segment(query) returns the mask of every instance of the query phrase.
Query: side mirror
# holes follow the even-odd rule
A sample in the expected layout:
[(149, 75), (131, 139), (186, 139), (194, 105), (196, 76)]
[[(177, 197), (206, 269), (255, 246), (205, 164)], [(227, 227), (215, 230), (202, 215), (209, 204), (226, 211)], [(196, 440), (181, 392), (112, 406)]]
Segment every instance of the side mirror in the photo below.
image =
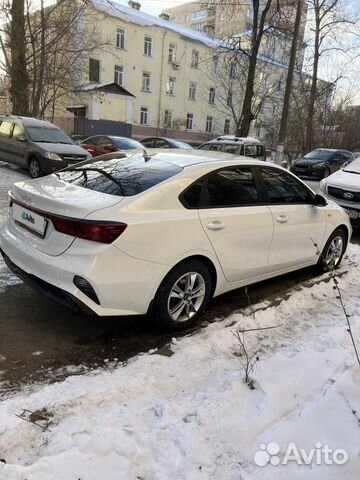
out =
[(327, 205), (328, 203), (326, 199), (321, 195), (320, 194), (316, 194), (314, 198), (314, 205), (317, 206), (322, 207)]
[(28, 141), (27, 140), (25, 136), (26, 135), (20, 135), (22, 136), (15, 137), (17, 141), (24, 142)]

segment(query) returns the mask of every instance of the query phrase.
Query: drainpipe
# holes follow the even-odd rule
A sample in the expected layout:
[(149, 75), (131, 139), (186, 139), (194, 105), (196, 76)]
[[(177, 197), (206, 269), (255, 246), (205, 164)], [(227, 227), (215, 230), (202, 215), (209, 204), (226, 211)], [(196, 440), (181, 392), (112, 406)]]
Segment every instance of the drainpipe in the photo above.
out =
[(157, 136), (161, 135), (160, 134), (161, 111), (162, 105), (162, 85), (163, 81), (164, 61), (164, 51), (165, 37), (167, 33), (167, 30), (165, 30), (163, 35), (162, 44), (162, 48), (161, 69), (160, 79), (159, 98), (158, 116), (157, 123)]

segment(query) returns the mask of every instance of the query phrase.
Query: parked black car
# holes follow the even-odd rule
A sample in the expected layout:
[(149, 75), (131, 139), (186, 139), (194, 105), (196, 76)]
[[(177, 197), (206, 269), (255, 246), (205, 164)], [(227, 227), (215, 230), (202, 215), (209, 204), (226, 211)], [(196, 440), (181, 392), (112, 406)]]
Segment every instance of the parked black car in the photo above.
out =
[(290, 167), (290, 171), (300, 177), (321, 179), (327, 177), (339, 169), (346, 164), (354, 160), (355, 158), (352, 152), (346, 150), (326, 149), (316, 149), (307, 154), (303, 157), (295, 160)]
[(140, 142), (144, 147), (149, 148), (166, 148), (187, 149), (192, 149), (193, 147), (187, 143), (177, 140), (168, 138), (160, 137), (147, 137), (143, 139)]

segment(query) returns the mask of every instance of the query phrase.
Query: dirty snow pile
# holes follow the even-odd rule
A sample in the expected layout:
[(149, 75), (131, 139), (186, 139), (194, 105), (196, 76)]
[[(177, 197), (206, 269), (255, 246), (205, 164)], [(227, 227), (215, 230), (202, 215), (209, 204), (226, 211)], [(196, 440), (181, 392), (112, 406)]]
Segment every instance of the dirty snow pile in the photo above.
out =
[[(0, 462), (0, 480), (205, 480), (275, 480), (321, 480), (358, 480), (360, 473), (360, 370), (356, 363), (345, 321), (331, 281), (325, 276), (314, 279), (311, 286), (304, 286), (275, 307), (263, 304), (255, 305), (255, 319), (247, 312), (238, 312), (224, 320), (212, 324), (193, 335), (171, 342), (173, 355), (169, 357), (152, 352), (139, 356), (112, 372), (100, 370), (90, 375), (70, 377), (65, 382), (39, 387), (27, 394), (21, 393), (0, 403), (0, 455), (7, 463)], [(345, 304), (350, 314), (355, 338), (360, 348), (360, 298), (358, 294), (360, 281), (360, 247), (351, 245), (341, 268), (339, 281)], [(261, 349), (259, 361), (253, 375), (256, 387), (253, 391), (243, 382), (244, 374), (239, 361), (233, 353), (238, 348), (234, 332), (238, 328), (264, 327), (274, 325), (283, 325), (275, 329), (246, 333), (247, 350)]]

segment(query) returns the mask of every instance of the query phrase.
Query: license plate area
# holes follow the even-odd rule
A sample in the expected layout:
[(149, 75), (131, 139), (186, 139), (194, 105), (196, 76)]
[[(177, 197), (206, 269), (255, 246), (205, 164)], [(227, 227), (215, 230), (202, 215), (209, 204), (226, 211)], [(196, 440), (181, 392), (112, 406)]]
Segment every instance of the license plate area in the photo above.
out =
[(42, 216), (25, 207), (13, 203), (12, 208), (12, 217), (15, 223), (20, 227), (25, 229), (41, 238), (45, 237), (48, 221)]

